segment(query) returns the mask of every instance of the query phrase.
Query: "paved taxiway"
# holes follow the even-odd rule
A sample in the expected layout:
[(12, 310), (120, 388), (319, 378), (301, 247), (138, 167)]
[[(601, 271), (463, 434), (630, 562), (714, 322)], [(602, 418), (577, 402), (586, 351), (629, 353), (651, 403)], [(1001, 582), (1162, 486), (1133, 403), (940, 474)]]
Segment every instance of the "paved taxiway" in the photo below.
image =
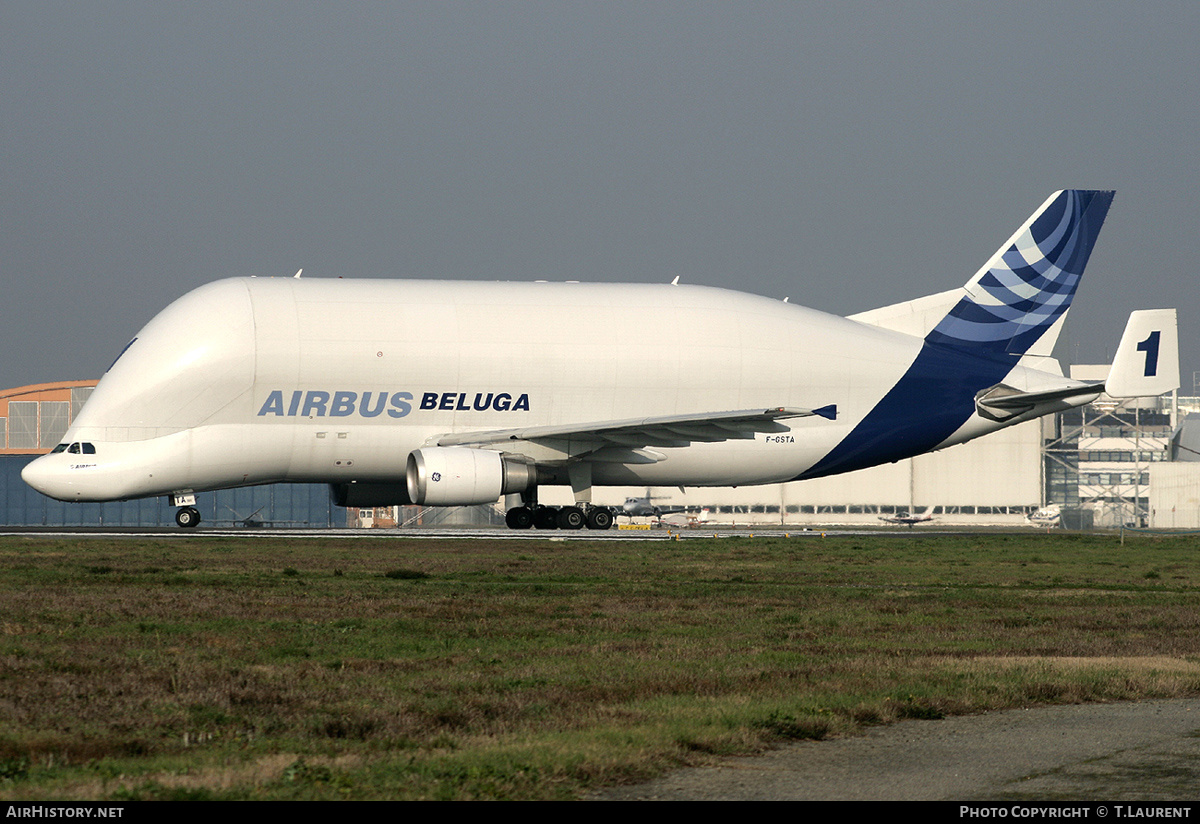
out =
[(794, 744), (760, 756), (724, 759), (716, 766), (678, 771), (653, 782), (609, 790), (592, 796), (597, 800), (933, 800), (1013, 802), (1079, 800), (1092, 802), (1143, 801), (1194, 801), (1200, 793), (1200, 699), (1042, 707), (928, 721), (909, 721), (869, 729), (860, 737)]
[(40, 537), (184, 538), (207, 537), (360, 538), (364, 539), (395, 538), (428, 539), (547, 540), (580, 541), (606, 540), (665, 541), (703, 538), (764, 537), (812, 538), (883, 535), (894, 537), (944, 537), (1005, 532), (1028, 535), (1035, 531), (1027, 528), (1000, 529), (916, 530), (905, 528), (881, 528), (857, 529), (850, 527), (820, 528), (790, 527), (690, 529), (610, 530), (606, 531), (514, 530), (503, 528), (454, 528), (450, 527), (414, 528), (312, 528), (298, 527), (276, 528), (254, 527), (201, 527), (193, 529), (181, 529), (176, 527), (16, 526), (0, 526), (0, 535), (36, 535)]

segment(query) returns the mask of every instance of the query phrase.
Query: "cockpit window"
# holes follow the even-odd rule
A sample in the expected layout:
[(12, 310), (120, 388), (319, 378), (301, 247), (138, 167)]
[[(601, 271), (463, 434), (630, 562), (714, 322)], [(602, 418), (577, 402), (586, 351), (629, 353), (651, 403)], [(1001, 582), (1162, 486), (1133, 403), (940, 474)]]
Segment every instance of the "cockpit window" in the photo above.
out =
[(95, 454), (96, 450), (93, 444), (89, 442), (76, 442), (70, 444), (69, 447), (65, 444), (61, 444), (55, 448), (54, 452), (59, 452), (65, 450), (70, 454)]
[(138, 339), (135, 337), (125, 346), (110, 365), (106, 371), (110, 371), (115, 364), (136, 341)]
[(93, 444), (88, 442), (82, 442), (82, 450), (83, 454), (95, 454), (96, 450)]
[(61, 443), (54, 447), (51, 454), (59, 453), (67, 450), (69, 444)]
[(67, 451), (71, 454), (80, 454), (81, 450), (81, 446), (80, 443), (72, 443)]

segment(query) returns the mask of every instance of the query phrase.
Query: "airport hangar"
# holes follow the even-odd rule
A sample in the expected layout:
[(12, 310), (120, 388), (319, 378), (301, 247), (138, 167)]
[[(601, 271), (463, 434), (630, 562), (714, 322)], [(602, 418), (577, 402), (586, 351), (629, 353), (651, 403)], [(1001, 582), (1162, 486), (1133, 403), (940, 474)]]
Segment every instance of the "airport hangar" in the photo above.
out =
[[(655, 505), (684, 512), (670, 517), (676, 524), (880, 524), (880, 519), (908, 512), (930, 514), (936, 523), (947, 525), (1019, 525), (1040, 508), (1057, 507), (1067, 528), (1112, 528), (1122, 524), (1169, 528), (1200, 528), (1200, 397), (1165, 396), (1118, 403), (1102, 395), (1095, 403), (1015, 426), (949, 449), (851, 473), (801, 482), (734, 488), (596, 488), (596, 502), (618, 508), (626, 498), (651, 496)], [(0, 524), (15, 526), (173, 526), (174, 510), (162, 497), (119, 502), (76, 504), (54, 501), (29, 488), (20, 478), (21, 468), (56, 445), (98, 381), (86, 380), (41, 384), (0, 391)], [(206, 526), (243, 523), (281, 526), (376, 527), (450, 525), (504, 525), (502, 506), (439, 508), (397, 507), (366, 509), (336, 507), (323, 484), (275, 484), (199, 494), (196, 501)], [(1100, 381), (1107, 373), (1107, 366), (1075, 366), (1071, 378)], [(545, 486), (542, 497), (546, 504), (569, 505), (570, 489)]]

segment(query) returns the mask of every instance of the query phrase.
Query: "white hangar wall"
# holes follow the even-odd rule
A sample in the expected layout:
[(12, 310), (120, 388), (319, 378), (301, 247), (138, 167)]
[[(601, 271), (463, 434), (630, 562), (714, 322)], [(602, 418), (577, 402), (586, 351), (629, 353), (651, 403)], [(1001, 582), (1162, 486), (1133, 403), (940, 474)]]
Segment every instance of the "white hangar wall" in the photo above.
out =
[(1042, 495), (1041, 451), (1043, 421), (1034, 420), (949, 449), (915, 458), (915, 491), (918, 504), (925, 500), (954, 505), (1013, 506), (1040, 506)]
[(1150, 467), (1149, 510), (1151, 527), (1167, 529), (1200, 529), (1200, 462), (1164, 463), (1155, 464)]
[[(891, 464), (830, 477), (792, 483), (731, 488), (651, 488), (654, 505), (665, 507), (686, 507), (690, 510), (709, 509), (708, 518), (715, 522), (762, 523), (878, 523), (878, 516), (911, 509), (920, 512), (929, 506), (939, 523), (1022, 523), (1026, 511), (1036, 510), (1042, 503), (1041, 447), (1042, 421), (1031, 421), (948, 449)], [(647, 487), (597, 488), (593, 497), (596, 504), (618, 506), (628, 497), (646, 497)], [(541, 502), (561, 506), (571, 502), (568, 488), (550, 487), (541, 489)]]

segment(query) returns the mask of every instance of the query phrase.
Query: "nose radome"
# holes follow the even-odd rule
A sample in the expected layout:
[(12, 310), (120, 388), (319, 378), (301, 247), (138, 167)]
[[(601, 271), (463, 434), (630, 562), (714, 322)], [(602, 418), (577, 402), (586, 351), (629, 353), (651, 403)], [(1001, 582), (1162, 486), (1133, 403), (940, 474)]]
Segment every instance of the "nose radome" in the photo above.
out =
[(36, 459), (24, 467), (21, 472), (22, 480), (32, 488), (45, 495), (62, 500), (67, 491), (61, 479), (61, 471), (51, 465), (50, 456), (44, 456)]

